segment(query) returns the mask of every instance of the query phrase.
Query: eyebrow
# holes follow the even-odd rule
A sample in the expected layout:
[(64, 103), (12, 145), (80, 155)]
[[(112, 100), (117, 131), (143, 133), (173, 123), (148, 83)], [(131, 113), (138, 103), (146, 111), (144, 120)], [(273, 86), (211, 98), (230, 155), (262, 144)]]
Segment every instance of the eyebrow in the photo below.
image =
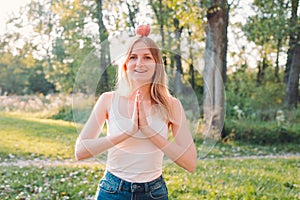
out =
[[(150, 53), (146, 53), (142, 55), (148, 55), (152, 56), (152, 54)], [(129, 55), (137, 55), (137, 53), (132, 53)]]

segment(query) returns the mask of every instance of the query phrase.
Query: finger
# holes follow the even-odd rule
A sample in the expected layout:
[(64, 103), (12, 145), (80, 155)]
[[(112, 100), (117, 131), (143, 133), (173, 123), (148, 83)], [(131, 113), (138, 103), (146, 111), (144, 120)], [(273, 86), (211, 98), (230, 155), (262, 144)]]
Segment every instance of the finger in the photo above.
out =
[(144, 104), (141, 100), (138, 105), (139, 110), (138, 108), (139, 123), (139, 126), (147, 126), (148, 124), (146, 118), (145, 110), (144, 108)]
[(138, 126), (138, 109), (139, 111), (138, 104), (138, 98), (139, 100), (138, 93), (135, 98), (134, 104), (134, 108), (132, 118), (132, 119)]
[(139, 89), (136, 96), (136, 101), (137, 111), (137, 115), (138, 127), (140, 124), (139, 116), (140, 114), (140, 104), (139, 106), (140, 102), (140, 97), (141, 93)]

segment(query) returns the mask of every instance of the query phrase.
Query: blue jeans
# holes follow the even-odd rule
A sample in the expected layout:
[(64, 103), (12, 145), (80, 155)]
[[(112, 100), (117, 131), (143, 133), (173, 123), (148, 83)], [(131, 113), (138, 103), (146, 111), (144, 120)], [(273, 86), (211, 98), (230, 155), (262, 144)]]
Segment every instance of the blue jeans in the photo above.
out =
[(103, 177), (100, 181), (96, 195), (96, 200), (168, 200), (168, 191), (164, 179), (162, 175), (158, 178), (152, 181), (143, 183), (136, 183), (128, 182), (119, 178), (111, 173), (107, 171)]

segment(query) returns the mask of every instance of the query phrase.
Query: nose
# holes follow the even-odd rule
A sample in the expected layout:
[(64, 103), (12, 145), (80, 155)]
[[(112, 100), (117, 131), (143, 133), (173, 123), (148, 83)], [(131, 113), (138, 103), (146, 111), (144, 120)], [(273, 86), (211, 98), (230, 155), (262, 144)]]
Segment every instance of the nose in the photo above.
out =
[(141, 57), (138, 57), (136, 62), (136, 66), (142, 66), (143, 62)]

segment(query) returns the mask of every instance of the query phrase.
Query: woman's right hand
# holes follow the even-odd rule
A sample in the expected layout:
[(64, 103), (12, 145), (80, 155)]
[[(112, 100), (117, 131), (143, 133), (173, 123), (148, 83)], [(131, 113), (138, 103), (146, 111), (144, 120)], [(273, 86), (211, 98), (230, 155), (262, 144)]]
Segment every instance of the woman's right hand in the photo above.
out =
[(134, 102), (134, 106), (133, 113), (131, 119), (131, 121), (130, 128), (125, 132), (131, 136), (133, 136), (137, 132), (139, 128), (138, 121), (138, 105), (139, 97), (140, 93), (138, 92), (137, 92)]

